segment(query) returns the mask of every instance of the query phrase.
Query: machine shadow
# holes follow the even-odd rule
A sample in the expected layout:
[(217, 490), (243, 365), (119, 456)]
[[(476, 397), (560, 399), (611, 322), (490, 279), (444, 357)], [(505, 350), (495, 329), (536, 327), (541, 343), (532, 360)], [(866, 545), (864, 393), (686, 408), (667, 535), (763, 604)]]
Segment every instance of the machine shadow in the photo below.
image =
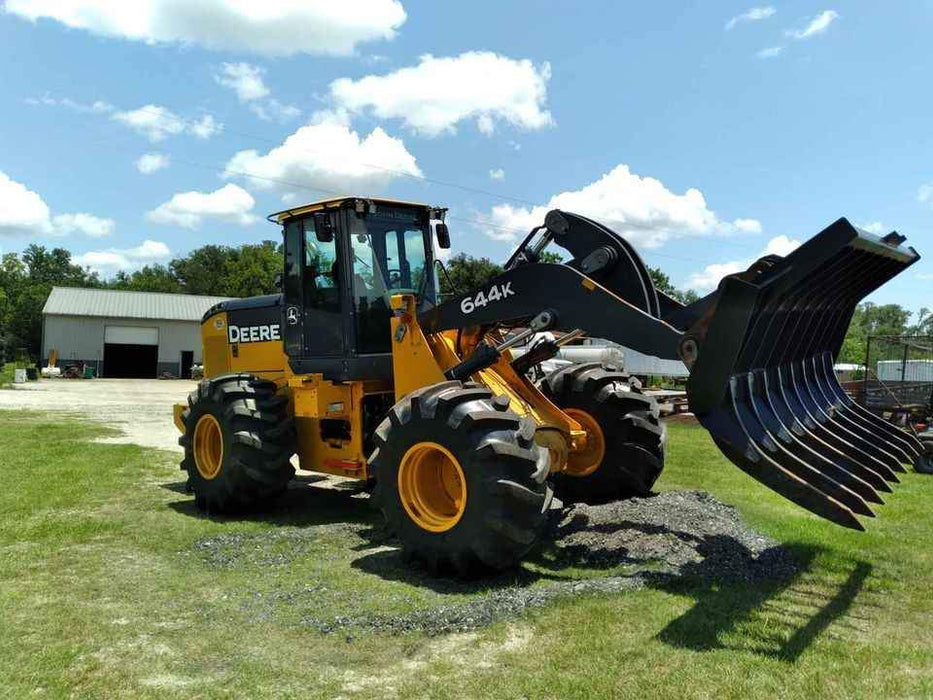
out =
[(857, 562), (842, 583), (831, 581), (828, 575), (812, 570), (812, 564), (820, 550), (806, 545), (790, 545), (800, 566), (781, 578), (744, 584), (710, 585), (706, 569), (717, 566), (715, 560), (707, 560), (685, 567), (683, 578), (661, 582), (658, 587), (669, 592), (692, 596), (696, 601), (688, 612), (668, 624), (658, 635), (659, 640), (671, 646), (699, 651), (728, 650), (748, 652), (790, 663), (794, 663), (832, 623), (846, 616), (871, 573), (872, 565), (862, 561)]
[[(657, 524), (624, 519), (614, 523), (590, 523), (586, 517), (574, 517), (562, 522), (556, 514), (545, 543), (529, 555), (520, 568), (489, 577), (466, 580), (436, 574), (408, 558), (382, 526), (380, 517), (361, 488), (327, 488), (314, 485), (322, 477), (300, 474), (267, 511), (231, 516), (216, 516), (199, 512), (183, 481), (162, 484), (162, 488), (185, 497), (167, 505), (181, 515), (234, 524), (241, 521), (263, 522), (282, 527), (346, 524), (361, 524), (359, 544), (353, 548), (361, 554), (350, 563), (353, 568), (379, 578), (451, 595), (493, 595), (506, 589), (529, 589), (529, 593), (557, 588), (545, 597), (566, 596), (601, 589), (598, 582), (610, 579), (623, 584), (613, 590), (644, 586), (694, 598), (692, 609), (668, 624), (658, 635), (659, 640), (672, 646), (699, 651), (730, 649), (750, 652), (793, 663), (820, 634), (849, 611), (871, 573), (870, 563), (857, 562), (848, 576), (829, 596), (824, 591), (832, 586), (811, 569), (821, 549), (807, 545), (777, 545), (756, 554), (736, 538), (725, 534), (698, 535)], [(658, 542), (675, 540), (694, 551), (696, 560), (673, 566), (649, 546), (636, 549), (611, 545), (613, 532), (634, 531)], [(589, 586), (576, 590), (581, 571), (606, 571), (606, 578), (586, 577)], [(582, 532), (594, 535), (586, 545), (567, 543), (571, 535)], [(770, 624), (755, 625), (766, 615)]]
[(376, 526), (379, 521), (378, 514), (370, 507), (364, 489), (354, 482), (351, 488), (325, 488), (314, 485), (326, 477), (302, 474), (293, 478), (284, 493), (272, 501), (264, 508), (240, 514), (220, 515), (204, 513), (196, 507), (193, 494), (187, 492), (184, 481), (163, 484), (162, 488), (185, 496), (180, 500), (171, 502), (167, 505), (179, 514), (197, 518), (206, 518), (216, 522), (233, 523), (245, 521), (266, 523), (284, 527), (301, 527), (344, 523)]

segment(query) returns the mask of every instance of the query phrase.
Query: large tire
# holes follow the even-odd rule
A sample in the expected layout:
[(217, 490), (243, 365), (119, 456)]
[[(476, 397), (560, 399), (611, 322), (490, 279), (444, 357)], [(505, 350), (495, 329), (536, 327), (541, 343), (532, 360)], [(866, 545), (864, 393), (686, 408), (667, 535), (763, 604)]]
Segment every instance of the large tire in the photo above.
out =
[[(508, 410), (508, 401), (477, 385), (451, 381), (425, 387), (406, 396), (394, 406), (375, 432), (376, 448), (368, 461), (376, 482), (373, 500), (384, 516), (388, 530), (399, 539), (407, 556), (422, 561), (432, 573), (472, 577), (513, 567), (536, 544), (545, 527), (552, 492), (546, 481), (549, 469), (549, 453), (534, 443), (535, 423)], [(420, 496), (422, 490), (433, 498), (431, 479), (445, 488), (448, 482), (433, 475), (453, 470), (451, 459), (460, 469), (453, 486), (437, 495), (443, 508)], [(435, 512), (444, 512), (443, 519), (430, 519)]]
[(648, 495), (663, 469), (667, 427), (659, 420), (658, 408), (654, 399), (643, 395), (637, 382), (613, 366), (595, 363), (567, 366), (548, 375), (542, 383), (542, 391), (557, 405), (584, 424), (584, 428), (595, 423), (598, 427), (596, 442), (591, 442), (586, 454), (572, 456), (567, 470), (553, 477), (556, 496), (566, 502), (605, 503), (627, 497)]
[(245, 374), (233, 374), (202, 380), (188, 398), (189, 407), (181, 414), (187, 431), (178, 441), (186, 453), (180, 467), (188, 473), (188, 486), (194, 493), (197, 507), (209, 513), (237, 513), (252, 509), (282, 492), (295, 472), (289, 460), (294, 453), (294, 422), (288, 414), (288, 398), (277, 392), (275, 383)]

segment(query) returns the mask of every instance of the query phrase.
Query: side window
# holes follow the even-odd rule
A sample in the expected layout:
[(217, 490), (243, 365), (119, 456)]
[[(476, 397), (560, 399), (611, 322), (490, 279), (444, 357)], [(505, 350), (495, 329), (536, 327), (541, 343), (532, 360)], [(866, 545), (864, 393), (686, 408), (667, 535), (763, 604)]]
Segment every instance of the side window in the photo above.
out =
[(336, 237), (328, 242), (320, 242), (315, 235), (313, 219), (304, 219), (305, 282), (305, 306), (330, 311), (340, 311), (339, 285), (339, 266), (336, 249)]
[(403, 271), (402, 269), (403, 265), (398, 243), (398, 232), (394, 230), (390, 230), (385, 232), (386, 268), (386, 282), (389, 289), (398, 289), (402, 287)]
[(300, 254), (303, 228), (303, 224), (301, 220), (287, 222), (285, 229), (285, 266), (283, 282), (283, 291), (286, 302), (294, 304), (298, 303), (301, 298), (301, 275)]
[(411, 290), (422, 291), (426, 264), (424, 234), (421, 230), (408, 230), (404, 232), (405, 264), (402, 278), (409, 283)]

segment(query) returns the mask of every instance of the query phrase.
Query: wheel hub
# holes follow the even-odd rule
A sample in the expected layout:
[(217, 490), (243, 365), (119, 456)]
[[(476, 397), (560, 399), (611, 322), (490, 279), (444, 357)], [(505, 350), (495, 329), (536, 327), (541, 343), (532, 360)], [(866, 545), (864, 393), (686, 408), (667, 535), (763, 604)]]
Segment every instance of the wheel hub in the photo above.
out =
[(597, 420), (587, 412), (577, 408), (564, 408), (564, 412), (580, 424), (586, 432), (586, 445), (584, 450), (573, 452), (569, 455), (566, 468), (563, 473), (569, 476), (582, 477), (592, 474), (599, 468), (605, 455), (606, 443), (604, 434)]
[(466, 506), (466, 481), (460, 463), (447, 448), (432, 442), (420, 442), (409, 448), (401, 460), (398, 472), (398, 489), (400, 498), (409, 517), (422, 529), (433, 532), (444, 532), (454, 527), (460, 521)]
[(196, 467), (200, 475), (207, 480), (212, 480), (219, 474), (222, 466), (224, 450), (222, 433), (220, 425), (216, 418), (210, 414), (206, 414), (200, 417), (195, 427), (193, 442), (193, 450)]

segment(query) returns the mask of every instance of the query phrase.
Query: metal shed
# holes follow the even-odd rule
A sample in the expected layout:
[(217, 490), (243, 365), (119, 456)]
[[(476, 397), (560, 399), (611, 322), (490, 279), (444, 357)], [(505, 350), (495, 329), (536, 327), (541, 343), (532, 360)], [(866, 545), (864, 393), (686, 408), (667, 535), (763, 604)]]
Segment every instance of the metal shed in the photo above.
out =
[(211, 306), (228, 298), (220, 297), (144, 292), (54, 287), (43, 309), (42, 350), (43, 362), (47, 362), (51, 349), (57, 349), (60, 365), (89, 364), (96, 368), (98, 376), (154, 378), (165, 372), (181, 377), (190, 376), (190, 366), (201, 362), (200, 322), (203, 315)]

